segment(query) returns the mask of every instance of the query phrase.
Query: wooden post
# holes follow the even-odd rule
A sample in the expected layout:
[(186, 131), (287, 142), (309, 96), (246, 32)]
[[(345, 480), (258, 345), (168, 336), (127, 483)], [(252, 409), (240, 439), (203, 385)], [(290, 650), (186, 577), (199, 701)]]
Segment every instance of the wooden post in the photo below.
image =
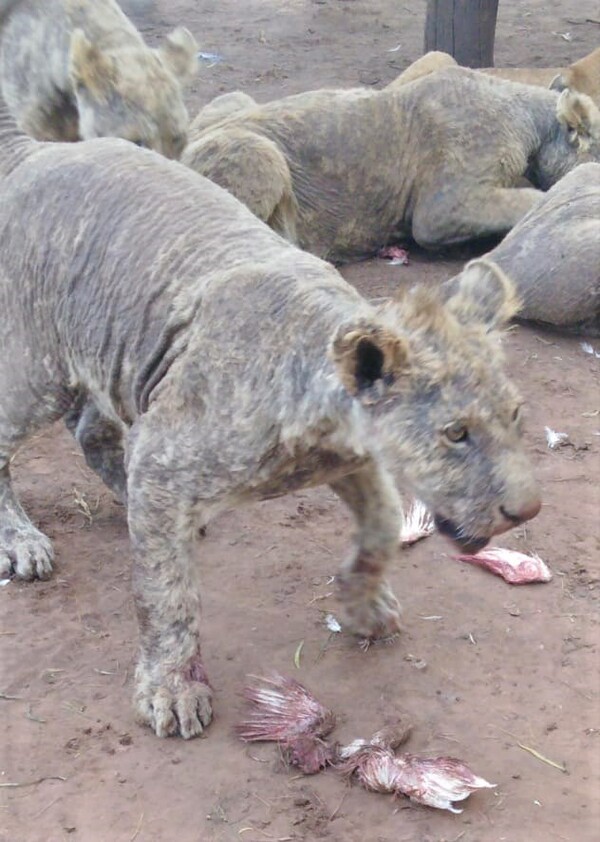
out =
[(493, 59), (495, 31), (498, 5), (498, 0), (428, 0), (425, 31), (425, 51), (438, 50), (451, 54), (460, 65), (471, 67), (492, 67), (494, 63)]

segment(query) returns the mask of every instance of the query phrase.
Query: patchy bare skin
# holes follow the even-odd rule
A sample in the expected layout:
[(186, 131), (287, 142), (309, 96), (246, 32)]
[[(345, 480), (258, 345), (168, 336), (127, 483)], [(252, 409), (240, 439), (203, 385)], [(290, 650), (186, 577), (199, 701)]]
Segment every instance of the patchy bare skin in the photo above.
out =
[[(521, 220), (500, 244), (487, 255), (514, 280), (518, 295), (523, 302), (518, 317), (589, 335), (600, 335), (600, 164), (589, 163), (578, 167), (558, 182), (529, 214)], [(448, 285), (448, 290), (454, 288), (452, 280)]]
[(178, 159), (186, 142), (188, 118), (182, 95), (182, 85), (195, 75), (197, 45), (192, 35), (184, 27), (174, 30), (159, 49), (148, 48), (137, 30), (113, 0), (24, 0), (15, 3), (0, 22), (0, 74), (2, 94), (21, 128), (38, 140), (71, 141), (108, 136), (120, 137)]
[(135, 698), (137, 716), (160, 736), (179, 733), (187, 739), (201, 733), (211, 720), (211, 693), (200, 652), (200, 600), (197, 580), (198, 528), (219, 510), (328, 482), (352, 510), (358, 524), (353, 548), (338, 577), (348, 627), (363, 637), (389, 636), (399, 628), (399, 607), (385, 580), (386, 567), (397, 557), (401, 507), (392, 473), (435, 512), (439, 529), (465, 550), (482, 548), (490, 538), (535, 515), (541, 503), (522, 445), (518, 396), (504, 374), (498, 329), (515, 312), (512, 285), (494, 265), (475, 261), (445, 306), (437, 292), (415, 291), (402, 302), (374, 308), (328, 264), (284, 241), (225, 191), (181, 165), (113, 138), (73, 144), (39, 144), (20, 135), (6, 116), (0, 122), (0, 360), (0, 577), (44, 578), (51, 574), (53, 548), (22, 510), (10, 481), (10, 461), (17, 448), (40, 427), (66, 415), (93, 466), (113, 485), (125, 479), (133, 557), (133, 587), (140, 632)]
[[(424, 247), (435, 248), (488, 235), (504, 235), (532, 208), (546, 190), (579, 162), (600, 160), (600, 113), (588, 97), (567, 91), (563, 94), (491, 78), (475, 71), (452, 67), (393, 88), (313, 91), (258, 106), (239, 108), (206, 129), (186, 147), (181, 161), (232, 192), (276, 230), (314, 254), (338, 262), (364, 257), (377, 252), (381, 247), (411, 236)], [(529, 179), (534, 188), (517, 187), (523, 175)]]
[[(480, 71), (492, 76), (510, 81), (549, 88), (559, 91), (569, 89), (588, 95), (600, 108), (600, 47), (566, 68), (485, 68)], [(430, 51), (414, 62), (387, 87), (393, 89), (428, 74), (451, 67), (457, 67), (458, 63), (450, 54), (439, 51)]]

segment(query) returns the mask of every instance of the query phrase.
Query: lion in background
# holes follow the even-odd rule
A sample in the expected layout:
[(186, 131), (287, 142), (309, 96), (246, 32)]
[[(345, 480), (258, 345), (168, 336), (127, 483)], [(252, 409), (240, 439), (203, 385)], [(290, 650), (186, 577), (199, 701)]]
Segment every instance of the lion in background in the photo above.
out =
[[(559, 92), (568, 89), (588, 95), (600, 108), (600, 47), (565, 68), (552, 67), (542, 68), (484, 68), (478, 71), (502, 79), (551, 89)], [(450, 54), (439, 51), (430, 51), (414, 62), (394, 80), (387, 87), (394, 88), (420, 77), (450, 67), (457, 67), (458, 63)]]
[[(362, 89), (312, 91), (259, 105), (241, 92), (224, 95), (204, 108), (190, 127), (190, 143), (183, 152), (182, 162), (229, 190), (264, 221), (289, 240), (319, 256), (337, 262), (368, 257), (387, 244), (410, 237), (430, 249), (491, 235), (504, 235), (538, 202), (544, 192), (579, 163), (600, 160), (600, 112), (589, 97), (569, 90), (558, 92), (498, 79), (465, 68), (451, 67), (382, 90)], [(519, 187), (524, 176), (533, 187)]]
[(188, 115), (182, 96), (182, 85), (195, 76), (197, 45), (189, 30), (180, 27), (171, 32), (159, 49), (148, 48), (137, 30), (113, 0), (0, 0), (0, 82), (2, 95), (21, 128), (37, 140), (74, 141), (104, 136), (120, 137), (162, 153), (168, 157), (178, 158), (186, 143)]
[[(539, 202), (486, 257), (500, 267), (514, 281), (521, 303), (518, 318), (543, 324), (582, 335), (600, 336), (600, 164), (588, 163), (577, 167), (549, 190)], [(443, 286), (451, 291), (455, 284), (452, 280)]]

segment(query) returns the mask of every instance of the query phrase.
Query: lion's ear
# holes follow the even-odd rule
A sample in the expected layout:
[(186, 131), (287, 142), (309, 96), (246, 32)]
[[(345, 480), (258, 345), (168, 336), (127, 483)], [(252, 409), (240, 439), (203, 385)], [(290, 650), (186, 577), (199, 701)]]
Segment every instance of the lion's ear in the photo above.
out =
[(407, 371), (409, 358), (408, 345), (405, 339), (378, 325), (365, 323), (340, 328), (333, 340), (331, 348), (331, 355), (342, 384), (350, 394), (356, 395), (369, 389), (379, 383), (383, 386), (390, 385)]
[(69, 75), (76, 90), (83, 88), (93, 97), (97, 99), (105, 97), (116, 82), (116, 68), (113, 61), (107, 56), (94, 44), (88, 40), (84, 32), (80, 29), (75, 29), (71, 35), (69, 61)]
[(464, 324), (481, 322), (490, 330), (503, 326), (519, 311), (519, 303), (514, 284), (493, 261), (485, 259), (477, 259), (469, 262), (452, 284), (453, 293), (447, 302), (447, 308)]
[(549, 88), (558, 92), (565, 90), (568, 86), (567, 82), (564, 77), (564, 73), (559, 73), (554, 77), (550, 83)]
[(600, 111), (590, 97), (570, 89), (566, 87), (559, 96), (556, 108), (557, 120), (568, 128), (570, 141), (584, 149), (588, 147), (591, 140), (595, 138), (600, 138)]
[(198, 72), (198, 62), (197, 58), (198, 44), (190, 31), (183, 27), (178, 27), (168, 34), (164, 43), (158, 50), (159, 57), (174, 76), (184, 83), (190, 82)]

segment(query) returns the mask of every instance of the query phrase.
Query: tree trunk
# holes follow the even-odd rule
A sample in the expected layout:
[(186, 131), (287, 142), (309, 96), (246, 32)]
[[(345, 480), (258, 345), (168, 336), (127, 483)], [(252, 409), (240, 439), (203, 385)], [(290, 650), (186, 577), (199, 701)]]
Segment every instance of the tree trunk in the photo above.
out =
[(451, 54), (460, 65), (471, 67), (492, 67), (498, 0), (428, 0), (425, 33), (425, 51), (438, 50)]

